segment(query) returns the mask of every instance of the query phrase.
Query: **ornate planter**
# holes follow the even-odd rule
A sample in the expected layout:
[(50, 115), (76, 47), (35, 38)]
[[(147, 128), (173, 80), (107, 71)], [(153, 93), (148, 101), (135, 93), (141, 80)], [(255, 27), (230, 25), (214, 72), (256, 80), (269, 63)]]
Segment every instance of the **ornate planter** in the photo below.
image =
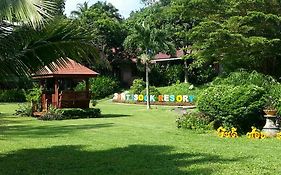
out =
[(266, 118), (266, 122), (265, 126), (264, 126), (262, 131), (266, 134), (267, 137), (275, 137), (276, 135), (279, 131), (279, 127), (276, 126), (276, 122), (277, 116), (271, 115), (265, 115), (264, 117)]
[(277, 112), (277, 110), (273, 109), (275, 110), (265, 110), (267, 109), (263, 110), (266, 115), (271, 116), (276, 116)]

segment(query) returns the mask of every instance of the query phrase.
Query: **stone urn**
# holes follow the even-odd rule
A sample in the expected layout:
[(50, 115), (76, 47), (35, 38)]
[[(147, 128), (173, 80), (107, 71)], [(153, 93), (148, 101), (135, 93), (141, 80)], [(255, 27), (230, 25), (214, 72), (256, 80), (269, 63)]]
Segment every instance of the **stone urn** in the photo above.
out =
[(269, 137), (275, 137), (276, 135), (279, 131), (279, 127), (276, 126), (277, 116), (275, 115), (264, 115), (264, 116), (266, 119), (266, 123), (262, 130), (263, 134), (264, 132), (266, 136)]

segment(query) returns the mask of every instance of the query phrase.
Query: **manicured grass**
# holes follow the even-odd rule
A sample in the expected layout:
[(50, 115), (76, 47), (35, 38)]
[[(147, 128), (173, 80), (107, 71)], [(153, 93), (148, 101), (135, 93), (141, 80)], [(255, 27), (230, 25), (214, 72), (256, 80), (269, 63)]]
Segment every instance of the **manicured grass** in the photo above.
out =
[(12, 115), (17, 105), (13, 104), (0, 104), (0, 110), (1, 114), (0, 119), (0, 174), (73, 174), (124, 175), (141, 174), (145, 175), (149, 174), (156, 175), (192, 174), (196, 175), (203, 174), (220, 174), (224, 175), (235, 174), (281, 174), (280, 160), (281, 154), (281, 141), (276, 139), (256, 140), (250, 140), (245, 138), (231, 139), (220, 139), (214, 133), (200, 134), (185, 130), (177, 129), (175, 123), (176, 113), (169, 108), (163, 107), (154, 108), (150, 112), (146, 111), (145, 106), (126, 105), (114, 104), (105, 100), (98, 105), (105, 118), (92, 119), (57, 121), (41, 121), (31, 118), (19, 118)]

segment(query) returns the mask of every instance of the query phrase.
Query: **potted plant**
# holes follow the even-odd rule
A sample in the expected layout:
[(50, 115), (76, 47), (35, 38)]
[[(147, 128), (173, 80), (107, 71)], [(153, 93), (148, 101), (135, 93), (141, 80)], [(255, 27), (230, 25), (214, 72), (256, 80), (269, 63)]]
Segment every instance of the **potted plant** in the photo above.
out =
[(266, 103), (264, 107), (264, 110), (263, 110), (266, 115), (272, 116), (276, 116), (277, 112), (277, 108), (278, 100), (274, 98), (271, 96), (269, 96), (266, 101)]

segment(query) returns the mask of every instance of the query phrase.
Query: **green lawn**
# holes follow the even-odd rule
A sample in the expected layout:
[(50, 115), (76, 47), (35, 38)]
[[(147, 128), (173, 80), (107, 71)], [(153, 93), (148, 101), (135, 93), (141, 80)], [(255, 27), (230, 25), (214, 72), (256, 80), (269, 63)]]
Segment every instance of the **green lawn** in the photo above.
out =
[(176, 113), (169, 108), (159, 107), (147, 112), (144, 106), (122, 105), (104, 101), (99, 103), (98, 107), (102, 110), (104, 118), (94, 119), (59, 121), (40, 121), (33, 118), (19, 118), (12, 115), (17, 104), (0, 104), (1, 113), (0, 120), (0, 174), (21, 174), (75, 174), (84, 175), (88, 174), (109, 175), (131, 175), (136, 174), (151, 175), (200, 174), (220, 174), (224, 175), (235, 174), (281, 174), (280, 160), (281, 156), (281, 141), (276, 139), (258, 140), (250, 140), (245, 138), (233, 139), (220, 139), (214, 133), (204, 134), (198, 134), (190, 131), (177, 129), (175, 123)]

